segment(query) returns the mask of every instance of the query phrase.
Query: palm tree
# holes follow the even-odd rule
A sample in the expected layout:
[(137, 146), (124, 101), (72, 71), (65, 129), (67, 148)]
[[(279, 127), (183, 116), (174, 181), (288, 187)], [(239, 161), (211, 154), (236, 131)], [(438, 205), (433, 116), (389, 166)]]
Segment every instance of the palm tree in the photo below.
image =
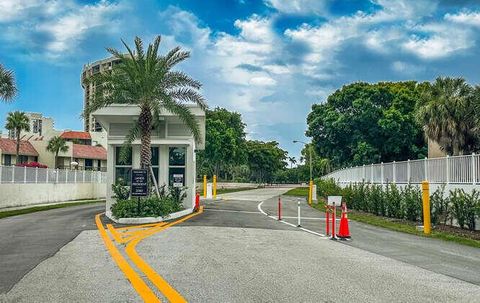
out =
[(417, 105), (416, 118), (419, 124), (422, 126), (426, 136), (431, 140), (437, 142), (446, 153), (456, 155), (463, 154), (472, 150), (477, 142), (477, 135), (474, 133), (477, 128), (477, 123), (475, 115), (475, 100), (473, 88), (462, 78), (438, 77), (433, 84), (427, 84), (421, 93), (421, 97)]
[(290, 162), (290, 167), (292, 168), (295, 163), (297, 162), (295, 158), (296, 157), (288, 157), (288, 161)]
[(15, 136), (16, 140), (16, 163), (19, 163), (19, 155), (20, 145), (21, 131), (30, 131), (30, 121), (27, 115), (23, 112), (18, 111), (14, 111), (9, 113), (7, 117), (6, 122), (5, 128), (13, 132)]
[(1, 99), (6, 102), (11, 101), (15, 96), (17, 92), (13, 71), (9, 70), (7, 70), (4, 66), (0, 64), (0, 99)]
[(46, 148), (46, 150), (55, 154), (55, 167), (58, 168), (57, 165), (57, 160), (59, 152), (67, 152), (69, 148), (69, 147), (66, 143), (65, 139), (58, 136), (55, 136), (50, 139)]
[(93, 99), (85, 110), (84, 116), (88, 116), (96, 110), (112, 104), (127, 104), (137, 106), (140, 110), (139, 117), (127, 135), (120, 155), (120, 159), (126, 159), (128, 152), (128, 148), (135, 139), (139, 137), (141, 141), (141, 157), (140, 162), (142, 168), (149, 168), (151, 161), (151, 132), (160, 122), (163, 109), (177, 115), (188, 127), (196, 140), (200, 141), (200, 129), (198, 123), (186, 103), (195, 103), (205, 110), (207, 106), (203, 97), (198, 91), (201, 87), (201, 83), (193, 79), (183, 72), (172, 70), (177, 64), (190, 57), (190, 53), (177, 47), (171, 50), (165, 55), (159, 55), (158, 50), (161, 39), (158, 35), (145, 53), (142, 40), (138, 37), (135, 38), (135, 52), (122, 40), (127, 52), (123, 54), (117, 50), (110, 48), (106, 50), (119, 60), (118, 64), (114, 65), (111, 72), (97, 74), (86, 80), (97, 84)]

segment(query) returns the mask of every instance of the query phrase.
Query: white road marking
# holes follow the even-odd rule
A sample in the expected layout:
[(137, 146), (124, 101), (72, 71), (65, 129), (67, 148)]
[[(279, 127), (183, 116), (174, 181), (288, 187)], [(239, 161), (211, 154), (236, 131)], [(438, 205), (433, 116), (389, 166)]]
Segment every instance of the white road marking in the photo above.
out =
[[(301, 217), (301, 220), (323, 220), (324, 222), (325, 218), (323, 218), (307, 217)], [(297, 219), (297, 217), (295, 216), (282, 216), (282, 218), (293, 219)], [(338, 218), (337, 217), (336, 221), (340, 221), (342, 219)]]
[[(319, 233), (318, 233), (308, 229), (301, 227), (298, 228), (306, 232), (319, 236), (323, 239), (330, 239), (323, 234)], [(265, 215), (270, 218), (278, 221), (278, 220), (278, 217), (271, 216), (269, 215), (265, 212), (263, 210), (261, 207), (264, 201), (261, 201), (257, 206), (259, 212)], [(280, 220), (279, 222), (286, 224), (293, 227), (298, 227), (297, 225), (287, 222), (283, 220)], [(295, 217), (283, 217), (286, 218), (297, 218)]]

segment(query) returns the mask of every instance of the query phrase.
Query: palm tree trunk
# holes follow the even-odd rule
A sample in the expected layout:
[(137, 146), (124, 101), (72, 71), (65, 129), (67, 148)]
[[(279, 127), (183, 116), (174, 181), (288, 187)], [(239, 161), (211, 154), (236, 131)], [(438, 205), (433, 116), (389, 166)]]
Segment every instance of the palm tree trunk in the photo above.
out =
[(55, 152), (55, 156), (54, 163), (55, 161), (54, 165), (54, 168), (58, 168), (58, 155), (59, 151), (57, 150), (56, 154)]
[(148, 170), (151, 164), (151, 137), (152, 115), (150, 109), (147, 107), (142, 107), (138, 122), (141, 130), (141, 168)]
[(20, 130), (18, 129), (16, 129), (16, 164), (20, 163), (19, 162), (19, 157), (20, 141)]

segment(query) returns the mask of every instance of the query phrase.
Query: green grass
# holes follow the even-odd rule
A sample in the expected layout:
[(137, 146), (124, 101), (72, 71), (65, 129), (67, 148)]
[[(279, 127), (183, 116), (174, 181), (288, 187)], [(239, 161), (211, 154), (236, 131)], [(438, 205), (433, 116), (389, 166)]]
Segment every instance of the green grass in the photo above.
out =
[(306, 197), (308, 197), (309, 189), (308, 187), (299, 187), (290, 190), (283, 195), (289, 196)]
[[(392, 221), (387, 218), (377, 216), (372, 214), (354, 211), (348, 212), (348, 218), (355, 221), (364, 223), (384, 228), (391, 230), (415, 235), (424, 237), (440, 239), (447, 241), (450, 241), (469, 246), (480, 248), (480, 241), (466, 237), (443, 231), (433, 230), (430, 235), (425, 235), (422, 231), (418, 231), (415, 225), (411, 223), (405, 223), (394, 221)], [(325, 209), (323, 204), (315, 204), (312, 206), (319, 210), (324, 211)]]
[(217, 195), (222, 194), (237, 192), (242, 191), (256, 189), (256, 187), (243, 187), (241, 188), (221, 188), (217, 189)]
[(103, 202), (106, 200), (83, 200), (78, 202), (64, 203), (49, 205), (40, 206), (36, 206), (20, 209), (12, 210), (0, 211), (0, 219), (7, 217), (15, 216), (25, 214), (36, 212), (67, 207), (87, 204), (94, 203)]

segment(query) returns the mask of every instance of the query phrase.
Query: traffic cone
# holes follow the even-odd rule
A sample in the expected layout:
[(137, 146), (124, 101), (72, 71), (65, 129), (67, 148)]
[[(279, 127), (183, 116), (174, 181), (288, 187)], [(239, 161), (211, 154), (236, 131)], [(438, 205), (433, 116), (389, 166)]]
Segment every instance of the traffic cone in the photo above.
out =
[(343, 239), (349, 239), (351, 238), (350, 234), (348, 221), (347, 214), (346, 204), (344, 202), (342, 206), (342, 211), (340, 223), (339, 231), (337, 235), (338, 238)]

